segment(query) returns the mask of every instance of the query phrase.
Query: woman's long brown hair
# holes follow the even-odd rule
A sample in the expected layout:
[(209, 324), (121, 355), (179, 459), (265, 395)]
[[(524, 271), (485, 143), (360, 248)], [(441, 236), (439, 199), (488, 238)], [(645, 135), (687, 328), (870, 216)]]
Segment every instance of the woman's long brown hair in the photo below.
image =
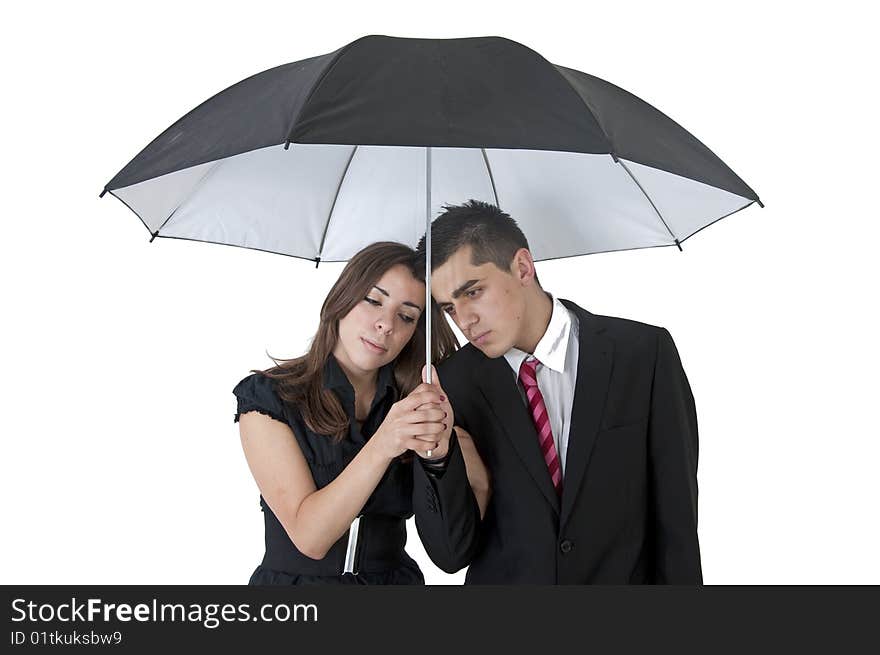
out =
[[(275, 381), (276, 390), (283, 401), (298, 408), (307, 426), (317, 434), (331, 436), (340, 441), (348, 434), (349, 419), (335, 393), (323, 387), (323, 370), (328, 357), (332, 356), (339, 337), (339, 321), (364, 299), (377, 281), (392, 267), (403, 264), (416, 279), (424, 283), (423, 266), (418, 265), (416, 251), (403, 244), (392, 242), (377, 242), (366, 247), (351, 258), (327, 296), (321, 310), (319, 327), (308, 350), (303, 356), (288, 360), (272, 358), (276, 366), (260, 372)], [(426, 337), (425, 312), (421, 313), (412, 337), (393, 362), (395, 383), (400, 397), (405, 396), (421, 383), (421, 371), (425, 361), (424, 341)], [(458, 341), (432, 298), (430, 310), (432, 314), (432, 359), (434, 363), (442, 361), (458, 348)]]

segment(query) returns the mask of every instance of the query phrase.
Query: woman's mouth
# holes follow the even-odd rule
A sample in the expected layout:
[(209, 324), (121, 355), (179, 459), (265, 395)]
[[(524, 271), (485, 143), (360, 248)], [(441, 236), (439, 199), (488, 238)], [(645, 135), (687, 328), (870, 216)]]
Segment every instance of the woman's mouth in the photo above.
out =
[(363, 342), (367, 349), (374, 353), (379, 354), (383, 354), (387, 352), (387, 348), (381, 346), (365, 338), (361, 338), (362, 343)]

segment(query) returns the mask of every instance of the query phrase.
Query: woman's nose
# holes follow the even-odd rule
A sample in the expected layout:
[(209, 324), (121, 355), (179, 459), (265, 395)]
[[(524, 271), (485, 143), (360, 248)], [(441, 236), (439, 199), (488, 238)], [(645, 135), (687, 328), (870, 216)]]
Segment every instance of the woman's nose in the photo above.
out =
[(375, 325), (377, 329), (381, 332), (387, 333), (390, 332), (393, 326), (393, 321), (390, 317), (382, 316), (377, 320)]

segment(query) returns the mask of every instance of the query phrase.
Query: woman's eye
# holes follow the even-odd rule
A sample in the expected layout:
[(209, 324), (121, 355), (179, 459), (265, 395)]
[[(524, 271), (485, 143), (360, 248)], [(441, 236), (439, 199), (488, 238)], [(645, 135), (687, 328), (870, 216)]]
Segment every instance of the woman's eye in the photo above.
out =
[(407, 323), (411, 323), (415, 322), (416, 319), (410, 316), (404, 314), (400, 314), (401, 319), (405, 322)]
[(473, 298), (481, 291), (481, 288), (475, 288), (477, 289), (472, 289), (467, 291), (466, 294), (468, 297)]
[(381, 306), (380, 302), (369, 297), (365, 297), (364, 300), (368, 302), (370, 304), (376, 306)]

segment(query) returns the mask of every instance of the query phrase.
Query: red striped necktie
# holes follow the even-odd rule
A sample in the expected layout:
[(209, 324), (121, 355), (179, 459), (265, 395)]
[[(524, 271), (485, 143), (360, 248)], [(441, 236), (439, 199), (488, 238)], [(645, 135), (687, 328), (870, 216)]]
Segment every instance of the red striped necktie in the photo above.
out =
[(562, 472), (553, 437), (549, 418), (543, 397), (538, 387), (536, 373), (536, 368), (540, 363), (535, 357), (529, 361), (527, 357), (522, 363), (519, 373), (519, 379), (524, 387), (530, 411), (539, 439), (540, 448), (557, 494), (561, 497), (562, 489)]

